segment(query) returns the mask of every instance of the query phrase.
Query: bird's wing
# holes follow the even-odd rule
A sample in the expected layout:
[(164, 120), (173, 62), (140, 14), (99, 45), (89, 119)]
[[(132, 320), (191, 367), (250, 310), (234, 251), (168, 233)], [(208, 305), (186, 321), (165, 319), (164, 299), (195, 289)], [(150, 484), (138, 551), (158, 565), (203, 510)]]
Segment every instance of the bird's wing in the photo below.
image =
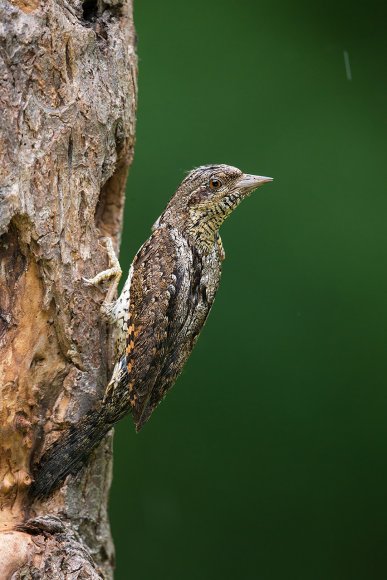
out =
[(190, 290), (190, 268), (187, 268), (187, 257), (167, 229), (157, 229), (137, 254), (133, 267), (133, 272), (130, 289), (130, 295), (128, 329), (126, 352), (127, 387), (132, 416), (137, 426), (143, 423), (142, 417), (155, 388), (159, 391), (164, 385), (174, 380), (180, 369), (176, 369), (172, 377), (165, 363), (169, 359), (178, 328), (183, 326), (187, 315), (187, 302)]

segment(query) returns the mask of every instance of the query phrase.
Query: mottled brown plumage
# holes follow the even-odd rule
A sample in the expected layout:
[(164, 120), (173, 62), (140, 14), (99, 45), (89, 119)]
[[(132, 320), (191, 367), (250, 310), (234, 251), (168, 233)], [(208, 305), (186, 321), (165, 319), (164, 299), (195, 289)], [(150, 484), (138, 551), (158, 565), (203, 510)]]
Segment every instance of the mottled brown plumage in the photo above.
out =
[(103, 399), (75, 426), (65, 433), (44, 455), (36, 471), (32, 494), (36, 496), (45, 496), (57, 487), (67, 474), (77, 472), (110, 428), (126, 414), (131, 413), (137, 430), (141, 428), (175, 381), (190, 354), (212, 306), (219, 284), (224, 253), (218, 230), (225, 219), (252, 190), (272, 179), (244, 174), (237, 168), (225, 165), (210, 165), (197, 168), (188, 174), (154, 226), (152, 235), (139, 250), (132, 264), (127, 281), (118, 300), (110, 305), (110, 298), (117, 285), (120, 273), (109, 242), (108, 248), (113, 267), (95, 277), (90, 283), (96, 284), (109, 277), (115, 277), (103, 308), (113, 326), (116, 362), (112, 376)]

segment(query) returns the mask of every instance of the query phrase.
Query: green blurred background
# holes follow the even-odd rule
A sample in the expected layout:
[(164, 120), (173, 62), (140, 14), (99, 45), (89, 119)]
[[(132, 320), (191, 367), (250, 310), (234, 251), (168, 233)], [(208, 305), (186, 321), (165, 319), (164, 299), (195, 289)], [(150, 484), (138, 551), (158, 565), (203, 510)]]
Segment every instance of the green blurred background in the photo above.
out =
[[(221, 287), (208, 322), (181, 378), (141, 433), (136, 436), (129, 418), (116, 429), (114, 475), (110, 509), (117, 554), (116, 580), (237, 580), (374, 580), (387, 578), (387, 317), (386, 2), (341, 2), (200, 0), (182, 2), (178, 0), (135, 1), (135, 18), (139, 41), (139, 102), (136, 155), (130, 175), (121, 261), (125, 270), (187, 170), (200, 164), (217, 162), (233, 164), (248, 172), (274, 176), (275, 181), (256, 192), (226, 223), (221, 231), (226, 254)], [(345, 67), (344, 50), (348, 53), (352, 79)]]

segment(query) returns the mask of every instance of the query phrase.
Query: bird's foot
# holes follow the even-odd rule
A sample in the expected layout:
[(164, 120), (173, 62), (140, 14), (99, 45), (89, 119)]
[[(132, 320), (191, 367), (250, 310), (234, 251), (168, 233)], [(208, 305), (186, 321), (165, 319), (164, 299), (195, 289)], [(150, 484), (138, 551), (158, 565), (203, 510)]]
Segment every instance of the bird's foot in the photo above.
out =
[(112, 304), (122, 273), (122, 271), (117, 257), (114, 250), (111, 238), (105, 237), (100, 240), (103, 241), (107, 251), (109, 260), (109, 268), (102, 271), (92, 278), (90, 279), (86, 278), (82, 278), (84, 284), (91, 286), (91, 285), (96, 286), (107, 280), (111, 281), (104, 301), (101, 307), (101, 312), (105, 317), (110, 318), (113, 306)]
[(119, 262), (114, 250), (111, 238), (105, 237), (100, 239), (104, 244), (106, 248), (108, 254), (109, 262), (109, 268), (102, 271), (92, 278), (82, 278), (83, 282), (87, 285), (91, 285), (98, 286), (102, 282), (114, 278), (118, 285), (122, 272)]

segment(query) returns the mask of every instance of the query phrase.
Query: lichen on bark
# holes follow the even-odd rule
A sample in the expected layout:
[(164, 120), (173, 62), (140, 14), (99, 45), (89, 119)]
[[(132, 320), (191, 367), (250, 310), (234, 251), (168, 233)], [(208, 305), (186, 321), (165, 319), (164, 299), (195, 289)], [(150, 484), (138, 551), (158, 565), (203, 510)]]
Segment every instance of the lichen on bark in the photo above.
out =
[(103, 293), (82, 284), (82, 277), (91, 277), (107, 266), (106, 251), (99, 241), (102, 236), (111, 236), (117, 250), (120, 239), (126, 175), (133, 156), (135, 125), (137, 66), (131, 1), (103, 0), (0, 0), (0, 7), (0, 276), (0, 578), (76, 578), (75, 570), (81, 578), (112, 577), (113, 551), (107, 514), (107, 498), (111, 476), (111, 438), (107, 438), (94, 453), (89, 464), (75, 477), (69, 477), (62, 488), (46, 502), (30, 505), (27, 496), (33, 475), (33, 465), (65, 426), (75, 422), (96, 400), (104, 388), (110, 368), (108, 331), (99, 311)]

